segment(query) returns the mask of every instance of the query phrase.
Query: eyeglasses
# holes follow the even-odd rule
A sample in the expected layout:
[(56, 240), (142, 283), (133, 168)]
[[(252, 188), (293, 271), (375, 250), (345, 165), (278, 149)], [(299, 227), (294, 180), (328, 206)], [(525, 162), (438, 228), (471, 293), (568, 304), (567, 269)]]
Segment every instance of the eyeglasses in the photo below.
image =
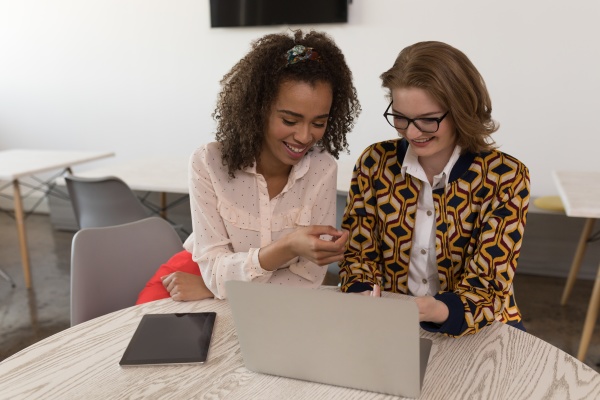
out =
[(450, 111), (447, 111), (445, 114), (438, 118), (433, 118), (429, 117), (425, 118), (418, 118), (412, 119), (389, 112), (393, 102), (390, 103), (383, 115), (388, 123), (397, 130), (407, 130), (411, 122), (420, 131), (424, 133), (434, 133), (438, 131), (440, 123), (448, 115)]

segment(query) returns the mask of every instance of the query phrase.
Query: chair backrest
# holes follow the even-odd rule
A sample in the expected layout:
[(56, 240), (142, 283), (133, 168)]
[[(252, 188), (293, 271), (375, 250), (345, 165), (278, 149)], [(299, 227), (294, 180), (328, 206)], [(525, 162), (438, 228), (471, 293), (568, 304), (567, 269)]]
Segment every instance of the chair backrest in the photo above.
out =
[(80, 228), (101, 227), (123, 224), (148, 217), (149, 213), (126, 183), (117, 177), (87, 178), (72, 176), (65, 176), (66, 184), (76, 218)]
[(151, 217), (122, 225), (94, 228), (85, 228), (77, 232), (73, 237), (71, 258), (71, 326), (105, 314), (134, 305), (140, 292), (159, 267), (176, 253), (182, 250), (182, 241), (171, 225), (160, 217)]

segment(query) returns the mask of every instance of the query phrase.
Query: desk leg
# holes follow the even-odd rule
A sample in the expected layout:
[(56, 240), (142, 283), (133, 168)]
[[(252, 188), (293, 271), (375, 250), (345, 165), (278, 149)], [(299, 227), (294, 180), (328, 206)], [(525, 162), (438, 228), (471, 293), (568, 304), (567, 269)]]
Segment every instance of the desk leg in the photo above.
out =
[(599, 266), (591, 297), (589, 303), (579, 348), (577, 358), (583, 362), (585, 358), (594, 329), (599, 309), (600, 295), (600, 266)]
[(591, 235), (595, 220), (593, 217), (586, 219), (584, 227), (580, 237), (572, 263), (567, 281), (563, 293), (561, 300), (561, 305), (565, 305), (571, 293), (576, 280), (587, 245), (588, 240)]
[(17, 227), (20, 246), (22, 265), (26, 288), (31, 289), (31, 283), (30, 267), (25, 225), (25, 220), (22, 199), (20, 191), (19, 181), (14, 179), (13, 184), (14, 205), (15, 217)]

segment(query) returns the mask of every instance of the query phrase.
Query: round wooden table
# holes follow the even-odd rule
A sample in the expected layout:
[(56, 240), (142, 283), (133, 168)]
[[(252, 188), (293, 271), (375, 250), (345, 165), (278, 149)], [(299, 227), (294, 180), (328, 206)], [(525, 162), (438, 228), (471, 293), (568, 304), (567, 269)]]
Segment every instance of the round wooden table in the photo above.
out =
[[(118, 311), (72, 327), (45, 339), (17, 353), (0, 363), (0, 399), (116, 399), (127, 398), (190, 399), (388, 399), (393, 396), (255, 373), (244, 367), (228, 301), (210, 299), (193, 302), (180, 303), (167, 299)], [(422, 336), (434, 340), (420, 399), (600, 399), (600, 374), (561, 350), (531, 335), (500, 323), (495, 323), (475, 335), (453, 338), (421, 331)], [(215, 311), (217, 316), (207, 363), (200, 365), (185, 365), (120, 367), (119, 361), (143, 315), (149, 313), (173, 313)], [(332, 287), (324, 290), (338, 290)]]

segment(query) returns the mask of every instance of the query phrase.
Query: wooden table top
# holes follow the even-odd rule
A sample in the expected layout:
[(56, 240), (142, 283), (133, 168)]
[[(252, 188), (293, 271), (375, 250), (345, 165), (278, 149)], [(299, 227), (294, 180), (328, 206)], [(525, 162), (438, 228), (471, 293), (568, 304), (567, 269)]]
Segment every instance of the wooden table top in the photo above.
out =
[[(23, 350), (0, 363), (0, 398), (63, 399), (74, 398), (97, 399), (142, 398), (179, 399), (196, 398), (219, 399), (389, 399), (393, 396), (250, 372), (244, 366), (228, 301), (212, 299), (181, 303), (166, 299), (114, 312), (60, 332)], [(561, 350), (529, 334), (500, 323), (495, 323), (475, 335), (453, 338), (422, 331), (421, 336), (434, 340), (420, 399), (585, 399), (600, 398), (600, 374)], [(143, 314), (150, 313), (197, 312), (216, 311), (217, 317), (207, 363), (202, 365), (121, 367), (118, 363)]]

